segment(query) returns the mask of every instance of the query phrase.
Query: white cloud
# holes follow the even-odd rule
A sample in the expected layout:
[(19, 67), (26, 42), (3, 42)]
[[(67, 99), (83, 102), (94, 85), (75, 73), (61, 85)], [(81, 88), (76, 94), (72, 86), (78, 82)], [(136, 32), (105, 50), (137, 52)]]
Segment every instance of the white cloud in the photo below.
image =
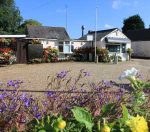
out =
[(112, 7), (114, 9), (119, 9), (123, 7), (129, 7), (133, 6), (134, 7), (138, 5), (138, 0), (132, 0), (134, 1), (129, 0), (131, 1), (127, 0), (113, 0)]
[(103, 26), (107, 29), (109, 29), (113, 28), (113, 26), (108, 24), (106, 24)]
[(114, 0), (112, 6), (113, 9), (119, 9), (121, 5), (121, 0)]

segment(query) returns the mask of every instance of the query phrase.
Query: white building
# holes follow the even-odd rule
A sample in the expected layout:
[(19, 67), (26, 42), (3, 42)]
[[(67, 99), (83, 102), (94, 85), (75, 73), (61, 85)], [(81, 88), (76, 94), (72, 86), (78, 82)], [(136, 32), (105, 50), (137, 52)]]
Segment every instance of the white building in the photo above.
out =
[[(127, 49), (130, 48), (131, 48), (131, 42), (129, 38), (124, 34), (123, 35), (122, 31), (116, 28), (112, 29), (97, 31), (97, 38), (96, 47), (101, 48), (107, 48), (109, 50), (109, 54), (110, 56), (115, 54), (116, 52), (117, 54), (117, 55), (121, 57), (123, 61), (124, 61), (128, 60), (128, 54), (126, 52)], [(88, 34), (87, 34), (80, 38), (76, 40), (74, 40), (74, 47), (75, 49), (83, 47), (83, 48), (86, 47), (94, 47), (95, 43), (94, 44), (95, 36), (95, 31), (89, 31)], [(88, 41), (88, 39), (87, 39), (89, 35), (92, 36), (93, 36), (93, 41)]]
[(58, 49), (59, 53), (60, 58), (61, 57), (65, 57), (68, 56), (74, 52), (72, 52), (73, 48), (73, 45), (71, 40), (68, 34), (65, 29), (66, 28), (60, 27), (55, 27), (39, 26), (28, 26), (27, 29), (27, 37), (28, 37), (27, 39), (35, 40), (39, 40), (41, 43), (42, 45), (43, 43), (43, 48), (46, 48), (50, 46), (50, 47)]

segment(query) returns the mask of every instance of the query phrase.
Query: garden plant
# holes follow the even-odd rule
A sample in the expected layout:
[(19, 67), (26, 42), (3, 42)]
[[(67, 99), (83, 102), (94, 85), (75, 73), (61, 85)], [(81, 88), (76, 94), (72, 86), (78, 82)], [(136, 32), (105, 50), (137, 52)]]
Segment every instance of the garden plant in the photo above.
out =
[(7, 84), (0, 82), (0, 131), (5, 132), (72, 132), (148, 132), (150, 127), (150, 99), (149, 95), (150, 91), (150, 82), (142, 80), (138, 70), (132, 67), (132, 69), (124, 71), (119, 78), (120, 80), (127, 79), (130, 83), (127, 90), (120, 85), (113, 81), (107, 81), (105, 80), (97, 82), (88, 79), (91, 74), (83, 69), (79, 73), (77, 76), (70, 76), (70, 71), (62, 71), (54, 76), (47, 76), (48, 83), (46, 91), (41, 97), (34, 96), (31, 94), (26, 93), (21, 91), (22, 84), (26, 82), (18, 80), (11, 80), (7, 82)]
[(3, 63), (12, 64), (16, 62), (16, 58), (15, 53), (11, 48), (0, 48), (0, 61), (3, 61), (0, 63)]

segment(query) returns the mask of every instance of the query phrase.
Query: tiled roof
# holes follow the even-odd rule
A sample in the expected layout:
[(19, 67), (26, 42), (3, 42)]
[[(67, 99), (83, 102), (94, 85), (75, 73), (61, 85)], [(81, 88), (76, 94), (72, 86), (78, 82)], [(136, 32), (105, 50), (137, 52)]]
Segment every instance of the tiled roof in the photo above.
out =
[(27, 29), (27, 36), (31, 38), (39, 38), (52, 39), (65, 40), (69, 40), (70, 38), (66, 30), (64, 29), (66, 28), (60, 27), (55, 27), (39, 26), (28, 26)]
[[(118, 28), (112, 28), (114, 29), (103, 30), (97, 31), (97, 41), (99, 41), (99, 40), (113, 31), (117, 29)], [(95, 31), (89, 31), (87, 34), (77, 40), (87, 40), (87, 35), (93, 35), (94, 40), (95, 38)]]

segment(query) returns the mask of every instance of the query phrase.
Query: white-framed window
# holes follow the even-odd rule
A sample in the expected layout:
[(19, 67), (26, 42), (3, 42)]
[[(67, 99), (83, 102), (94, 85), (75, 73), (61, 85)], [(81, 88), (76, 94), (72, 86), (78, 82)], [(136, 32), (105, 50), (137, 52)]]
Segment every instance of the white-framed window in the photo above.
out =
[(58, 43), (58, 46), (59, 52), (66, 53), (64, 54), (71, 53), (72, 53), (74, 49), (74, 48), (71, 41), (63, 41), (65, 42), (61, 41)]

